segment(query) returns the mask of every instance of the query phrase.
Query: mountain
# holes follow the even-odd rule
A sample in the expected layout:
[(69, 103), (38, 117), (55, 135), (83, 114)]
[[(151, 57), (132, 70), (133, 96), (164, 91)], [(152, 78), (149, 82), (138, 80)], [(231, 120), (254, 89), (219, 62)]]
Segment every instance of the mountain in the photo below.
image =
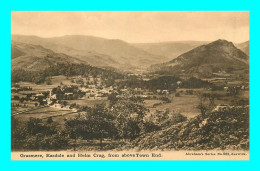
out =
[(90, 64), (96, 66), (106, 66), (113, 67), (125, 70), (130, 70), (134, 68), (140, 68), (147, 67), (153, 64), (164, 62), (168, 60), (168, 58), (161, 56), (151, 54), (141, 49), (135, 47), (128, 43), (121, 40), (115, 39), (107, 39), (96, 37), (90, 36), (74, 35), (58, 37), (48, 38), (42, 38), (35, 36), (12, 35), (12, 40), (19, 42), (27, 43), (36, 45), (40, 45), (57, 53), (64, 53), (73, 57), (89, 63)]
[(246, 54), (249, 56), (249, 41), (247, 41), (242, 43), (236, 44), (235, 45), (236, 47), (241, 50)]
[(225, 72), (229, 73), (237, 70), (241, 70), (248, 69), (248, 56), (243, 52), (239, 49), (235, 47), (233, 43), (225, 40), (218, 40), (208, 44), (200, 46), (189, 51), (166, 63), (152, 66), (152, 70), (159, 73), (170, 74), (188, 74), (194, 76), (211, 76), (215, 72)]
[(87, 63), (78, 59), (74, 58), (71, 57), (65, 54), (60, 53), (56, 53), (39, 45), (35, 45), (23, 43), (12, 41), (11, 46), (11, 60), (12, 70), (20, 68), (25, 70), (36, 71), (42, 70), (53, 64), (62, 63), (74, 63), (81, 64), (79, 63), (87, 64)]
[(174, 41), (172, 42), (151, 43), (141, 43), (133, 44), (133, 46), (137, 47), (146, 51), (152, 54), (157, 55), (165, 56), (169, 58), (169, 59), (173, 59), (186, 52), (190, 50), (201, 45), (209, 43), (210, 42), (200, 41)]

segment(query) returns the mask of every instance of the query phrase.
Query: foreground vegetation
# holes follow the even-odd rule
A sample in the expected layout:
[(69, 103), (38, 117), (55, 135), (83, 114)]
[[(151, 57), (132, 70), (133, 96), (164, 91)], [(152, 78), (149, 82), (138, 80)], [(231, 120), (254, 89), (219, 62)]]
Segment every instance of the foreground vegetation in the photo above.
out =
[(140, 150), (183, 150), (223, 150), (227, 149), (232, 150), (249, 150), (249, 107), (233, 107), (231, 108), (225, 108), (219, 111), (212, 112), (203, 117), (200, 115), (183, 122), (177, 122), (176, 124), (170, 125), (161, 130), (146, 134), (142, 135), (132, 142), (131, 147)]
[[(131, 149), (146, 150), (200, 150), (223, 149), (249, 149), (249, 126), (248, 93), (245, 82), (234, 85), (227, 84), (229, 79), (217, 80), (219, 84), (193, 77), (164, 76), (152, 75), (124, 75), (112, 71), (85, 65), (68, 63), (54, 65), (43, 71), (33, 72), (22, 70), (13, 70), (12, 75), (12, 81), (13, 85), (12, 92), (12, 150), (110, 150), (114, 149), (119, 150)], [(31, 86), (20, 86), (21, 81), (29, 81)], [(226, 105), (218, 105), (223, 103)], [(189, 112), (188, 116), (185, 112)]]
[(121, 150), (131, 149), (144, 150), (213, 150), (211, 149), (219, 150), (229, 149), (238, 150), (249, 150), (249, 111), (248, 106), (234, 107), (227, 107), (217, 111), (208, 112), (205, 116), (201, 115), (189, 119), (185, 116), (167, 111), (159, 111), (153, 116), (145, 117), (146, 111), (142, 105), (128, 101), (122, 100), (107, 109), (104, 105), (97, 105), (88, 109), (74, 118), (65, 121), (65, 125), (61, 127), (50, 118), (46, 120), (31, 118), (27, 122), (22, 122), (12, 117), (12, 150), (66, 150), (70, 149), (79, 150), (110, 150), (114, 149)]

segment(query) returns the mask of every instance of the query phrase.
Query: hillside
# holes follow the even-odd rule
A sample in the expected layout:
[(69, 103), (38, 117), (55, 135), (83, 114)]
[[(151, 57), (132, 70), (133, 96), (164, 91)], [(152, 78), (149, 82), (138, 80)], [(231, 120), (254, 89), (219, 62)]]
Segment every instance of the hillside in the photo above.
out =
[(199, 115), (184, 122), (182, 122), (172, 125), (167, 126), (161, 130), (152, 132), (141, 136), (132, 142), (131, 146), (136, 149), (141, 150), (214, 150), (222, 150), (226, 149), (233, 150), (249, 150), (249, 131), (248, 127), (249, 123), (249, 107), (233, 107), (231, 108), (227, 108), (220, 111), (213, 112), (209, 114), (204, 118)]
[(200, 46), (191, 50), (164, 64), (156, 65), (152, 67), (152, 71), (161, 73), (174, 74), (188, 74), (194, 76), (210, 76), (214, 72), (223, 72), (230, 73), (234, 71), (248, 69), (248, 56), (239, 49), (234, 46), (232, 42), (229, 42), (225, 40), (218, 40), (208, 44)]
[(244, 42), (239, 44), (234, 45), (239, 49), (243, 51), (243, 52), (249, 56), (249, 41)]
[(118, 68), (124, 70), (129, 70), (135, 68), (141, 68), (146, 67), (153, 64), (164, 62), (168, 60), (168, 58), (161, 56), (153, 55), (141, 49), (135, 47), (123, 41), (115, 39), (107, 39), (90, 36), (75, 35), (69, 36), (58, 37), (50, 38), (42, 38), (34, 36), (30, 36), (12, 35), (12, 39), (19, 42), (28, 43), (36, 45), (40, 45), (53, 51), (57, 53), (64, 53), (73, 57), (75, 57), (92, 65), (97, 66), (109, 66)]
[(56, 53), (39, 45), (35, 45), (23, 43), (12, 41), (11, 48), (11, 59), (12, 70), (18, 69), (22, 69), (30, 71), (38, 71), (43, 70), (51, 65), (53, 65), (59, 63), (74, 63), (78, 64), (82, 63), (83, 64), (87, 64), (87, 63), (78, 59), (73, 58), (67, 55), (60, 53)]
[(199, 41), (177, 41), (175, 42), (170, 42), (152, 43), (141, 43), (133, 44), (134, 46), (144, 50), (152, 54), (157, 55), (165, 56), (170, 59), (173, 59), (186, 52), (193, 49), (194, 48), (204, 44), (206, 44), (209, 42)]

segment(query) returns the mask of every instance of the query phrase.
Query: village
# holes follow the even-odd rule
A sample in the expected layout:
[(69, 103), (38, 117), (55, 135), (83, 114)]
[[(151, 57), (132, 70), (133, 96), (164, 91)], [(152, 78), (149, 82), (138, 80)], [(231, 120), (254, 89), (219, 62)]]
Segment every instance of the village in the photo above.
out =
[[(248, 89), (248, 85), (240, 81), (231, 81), (230, 75), (223, 75), (223, 74), (215, 78), (207, 79), (204, 80), (214, 83), (214, 85), (225, 85), (220, 90), (212, 91), (212, 88), (182, 88), (183, 81), (177, 81), (176, 84), (177, 88), (175, 92), (168, 89), (159, 89), (151, 90), (139, 87), (138, 86), (134, 87), (121, 86), (118, 83), (123, 80), (116, 80), (114, 85), (106, 85), (100, 76), (93, 77), (93, 76), (84, 77), (80, 76), (76, 76), (68, 78), (61, 76), (52, 77), (51, 84), (35, 85), (27, 83), (19, 83), (13, 84), (11, 90), (12, 100), (11, 104), (12, 110), (12, 116), (21, 114), (25, 114), (32, 110), (34, 111), (43, 108), (47, 109), (48, 108), (62, 111), (67, 110), (63, 113), (75, 113), (81, 111), (82, 107), (93, 107), (94, 105), (104, 103), (108, 106), (112, 96), (117, 99), (124, 98), (126, 92), (131, 97), (137, 97), (143, 100), (145, 107), (149, 109), (151, 113), (161, 110), (162, 111), (170, 109), (183, 114), (189, 117), (193, 117), (199, 114), (199, 110), (195, 108), (199, 101), (195, 94), (200, 92), (207, 93), (215, 93), (216, 96), (215, 101), (215, 106), (214, 110), (218, 110), (234, 104), (232, 104), (232, 97), (227, 97), (223, 98), (226, 94), (231, 93), (237, 95), (239, 91), (243, 98), (247, 99)], [(147, 81), (158, 76), (154, 76), (142, 74), (128, 74), (128, 77), (134, 76), (139, 79)], [(38, 115), (42, 118), (46, 118), (56, 116), (61, 116), (60, 112), (50, 114), (52, 115)], [(34, 117), (38, 117), (35, 113)]]
[[(169, 90), (159, 90), (161, 89), (156, 90), (156, 94), (150, 91), (137, 87), (131, 90), (126, 87), (121, 88), (121, 89), (116, 86), (104, 86), (100, 77), (94, 78), (90, 76), (86, 79), (79, 76), (71, 79), (71, 84), (67, 84), (65, 85), (61, 82), (58, 86), (46, 91), (46, 89), (39, 90), (35, 90), (29, 86), (21, 86), (17, 82), (11, 89), (12, 97), (11, 95), (12, 103), (11, 102), (12, 109), (12, 113), (18, 108), (26, 108), (44, 106), (48, 106), (57, 108), (62, 109), (71, 109), (70, 104), (75, 101), (85, 100), (90, 101), (107, 101), (109, 95), (114, 94), (116, 95), (116, 99), (122, 97), (125, 92), (128, 92), (135, 96), (145, 99), (158, 98), (154, 95), (165, 96), (169, 96)], [(65, 100), (71, 103), (64, 103)], [(74, 108), (73, 111), (77, 111)], [(88, 105), (86, 101), (86, 105)]]

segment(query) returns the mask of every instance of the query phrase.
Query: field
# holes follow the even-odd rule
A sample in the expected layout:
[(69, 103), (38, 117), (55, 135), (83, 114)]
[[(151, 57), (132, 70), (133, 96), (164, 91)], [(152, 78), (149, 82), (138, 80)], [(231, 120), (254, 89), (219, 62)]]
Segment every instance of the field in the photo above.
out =
[(101, 104), (103, 103), (108, 104), (107, 98), (105, 96), (104, 98), (96, 99), (86, 99), (70, 100), (65, 100), (67, 101), (69, 105), (75, 103), (78, 105), (83, 106), (93, 107), (94, 106), (97, 104)]
[(217, 96), (220, 96), (215, 98), (215, 105), (223, 105), (221, 104), (228, 105), (233, 105), (234, 102), (238, 101), (239, 98), (243, 98), (248, 99), (249, 95), (249, 91), (241, 91), (239, 95), (236, 97), (231, 96), (227, 96), (227, 91), (222, 90), (220, 91), (212, 91), (204, 89), (192, 89), (193, 90), (193, 94), (192, 95), (188, 95), (185, 90), (189, 90), (191, 89), (186, 89), (182, 88), (183, 89), (177, 89), (177, 91), (180, 95), (181, 96), (177, 97), (173, 94), (167, 96), (171, 101), (170, 103), (166, 103), (161, 100), (145, 100), (144, 106), (148, 108), (149, 109), (151, 113), (153, 113), (157, 110), (162, 110), (169, 109), (169, 110), (174, 112), (175, 113), (180, 113), (184, 115), (189, 118), (196, 117), (199, 113), (200, 115), (200, 111), (197, 107), (199, 103), (199, 99), (197, 95), (199, 93), (213, 93), (219, 95)]
[[(200, 113), (198, 109), (197, 110), (196, 105), (198, 105), (198, 98), (194, 95), (184, 95), (179, 97), (175, 97), (171, 95), (169, 98), (171, 101), (171, 103), (163, 103), (163, 101), (159, 100), (145, 100), (145, 106), (147, 106), (151, 113), (153, 113), (157, 110), (162, 110), (169, 109), (169, 110), (174, 112), (175, 113), (180, 113), (184, 115), (189, 118), (193, 117), (199, 114)], [(154, 107), (152, 105), (157, 103), (162, 103)]]
[(15, 119), (16, 118), (22, 121), (27, 121), (31, 117), (42, 119), (46, 119), (51, 117), (54, 120), (52, 121), (57, 121), (59, 123), (63, 121), (64, 119), (71, 118), (71, 116), (76, 115), (73, 112), (73, 111), (66, 109), (61, 109), (53, 107), (44, 107), (40, 108), (35, 108), (34, 110), (26, 112), (21, 114), (15, 115)]
[(68, 79), (67, 78), (66, 76), (61, 75), (59, 76), (53, 76), (51, 79), (51, 85), (47, 85), (46, 83), (37, 85), (37, 84), (29, 82), (19, 82), (19, 85), (22, 87), (32, 87), (33, 91), (36, 92), (49, 91), (58, 86), (62, 83), (64, 85), (80, 85), (76, 83), (72, 83), (70, 79), (72, 79), (72, 77)]

